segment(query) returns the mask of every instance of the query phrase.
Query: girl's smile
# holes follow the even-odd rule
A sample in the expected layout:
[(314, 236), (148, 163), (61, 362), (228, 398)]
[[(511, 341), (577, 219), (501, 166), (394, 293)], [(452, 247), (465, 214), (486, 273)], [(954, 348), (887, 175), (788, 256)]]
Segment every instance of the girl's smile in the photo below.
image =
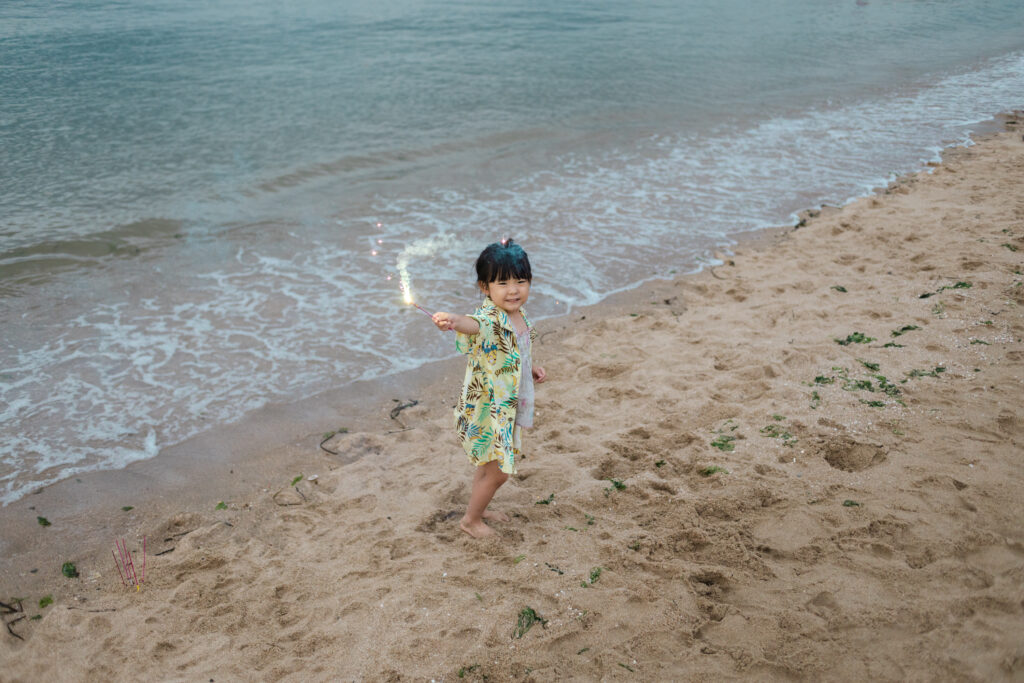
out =
[(526, 302), (529, 296), (530, 286), (530, 281), (525, 279), (501, 280), (485, 284), (481, 283), (481, 290), (488, 295), (496, 305), (510, 315), (515, 314)]

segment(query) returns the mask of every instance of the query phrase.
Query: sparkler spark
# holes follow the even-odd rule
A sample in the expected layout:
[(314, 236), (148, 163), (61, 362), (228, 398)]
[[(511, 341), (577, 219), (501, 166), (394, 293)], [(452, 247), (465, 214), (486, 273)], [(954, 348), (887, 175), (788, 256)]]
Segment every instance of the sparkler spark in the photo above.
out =
[(432, 314), (416, 304), (412, 293), (409, 266), (414, 258), (429, 258), (434, 256), (443, 249), (450, 248), (455, 245), (455, 236), (446, 234), (441, 234), (436, 236), (417, 240), (406, 246), (398, 256), (396, 265), (400, 280), (400, 288), (403, 293), (403, 297), (406, 304), (415, 306), (428, 315)]
[(400, 288), (403, 293), (404, 300), (407, 305), (411, 305), (430, 317), (433, 318), (433, 313), (415, 303), (411, 290), (404, 285), (400, 284)]

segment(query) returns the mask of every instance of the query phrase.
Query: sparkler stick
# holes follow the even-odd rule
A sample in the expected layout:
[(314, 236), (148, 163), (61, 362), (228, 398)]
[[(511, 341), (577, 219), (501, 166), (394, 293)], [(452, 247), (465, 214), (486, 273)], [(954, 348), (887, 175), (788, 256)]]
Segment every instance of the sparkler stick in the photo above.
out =
[(130, 575), (128, 571), (128, 567), (127, 562), (125, 558), (125, 550), (122, 545), (120, 540), (116, 539), (115, 544), (117, 545), (121, 561), (121, 565), (124, 570), (126, 576), (126, 580), (130, 580)]
[(121, 571), (120, 563), (118, 563), (117, 556), (112, 549), (112, 555), (115, 561), (115, 565), (118, 571), (122, 581), (123, 586), (127, 587), (127, 583)]
[(112, 556), (121, 579), (124, 586), (134, 585), (137, 591), (141, 590), (141, 585), (144, 581), (145, 577), (146, 553), (146, 538), (144, 535), (142, 549), (143, 554), (142, 577), (138, 575), (134, 562), (134, 559), (128, 547), (125, 539), (115, 539), (115, 544), (117, 552), (112, 551)]
[(125, 554), (124, 549), (121, 544), (119, 540), (115, 539), (115, 543), (118, 549), (121, 561), (121, 565), (125, 572), (127, 579), (128, 570), (127, 563), (125, 560)]
[(433, 318), (433, 313), (432, 313), (426, 309), (419, 305), (413, 302), (412, 305), (414, 306), (422, 312), (432, 318)]
[(126, 547), (122, 545), (121, 541), (115, 538), (115, 544), (117, 548), (120, 561), (118, 568), (119, 568), (119, 573), (123, 568), (124, 574), (124, 579), (126, 587), (131, 579), (131, 575), (129, 570), (129, 566), (125, 555), (126, 551)]
[(122, 562), (126, 577), (127, 577), (128, 581), (134, 584), (134, 580), (132, 574), (127, 546), (125, 540), (121, 538), (120, 545), (122, 556)]
[(139, 584), (136, 573), (134, 565), (130, 552), (127, 548), (126, 540), (122, 539), (122, 543), (125, 549), (126, 555), (128, 560), (128, 564), (130, 568), (131, 578), (134, 585), (138, 586)]

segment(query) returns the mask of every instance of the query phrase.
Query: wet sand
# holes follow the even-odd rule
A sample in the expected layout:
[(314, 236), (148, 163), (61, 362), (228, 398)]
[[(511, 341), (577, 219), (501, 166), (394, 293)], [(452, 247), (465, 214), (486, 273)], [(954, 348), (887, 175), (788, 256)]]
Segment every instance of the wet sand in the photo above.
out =
[[(449, 423), (464, 364), (459, 358), (352, 390), (266, 410), (237, 426), (179, 445), (173, 453), (114, 472), (69, 479), (0, 510), (0, 600), (18, 597), (25, 612), (2, 615), (15, 634), (0, 637), (5, 680), (637, 680), (801, 679), (806, 680), (1019, 680), (1024, 674), (1024, 478), (1020, 466), (1024, 436), (1024, 140), (1014, 118), (1007, 131), (945, 154), (944, 163), (843, 208), (810, 212), (800, 229), (767, 232), (701, 274), (647, 285), (570, 316), (543, 322), (535, 357), (552, 378), (538, 390), (537, 427), (528, 437), (526, 459), (492, 504), (513, 516), (493, 540), (474, 541), (457, 529), (471, 473)], [(120, 536), (136, 551), (144, 534), (148, 545), (146, 582), (140, 591), (124, 589), (110, 553)], [(421, 401), (391, 420), (394, 399)], [(318, 449), (324, 432), (348, 428), (323, 444), (340, 455)], [(76, 562), (79, 578), (61, 576), (64, 561)]]

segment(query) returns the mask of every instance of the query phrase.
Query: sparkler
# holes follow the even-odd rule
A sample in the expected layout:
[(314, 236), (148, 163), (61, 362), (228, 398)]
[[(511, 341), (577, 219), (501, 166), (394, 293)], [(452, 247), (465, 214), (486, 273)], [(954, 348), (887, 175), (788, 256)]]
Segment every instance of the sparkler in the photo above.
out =
[(134, 586), (138, 592), (145, 580), (146, 550), (146, 538), (144, 535), (143, 540), (143, 565), (141, 577), (137, 574), (133, 558), (124, 539), (119, 540), (115, 539), (115, 543), (117, 548), (117, 553), (111, 551), (122, 582), (125, 587)]
[(406, 304), (413, 306), (426, 315), (432, 318), (434, 314), (430, 311), (416, 303), (412, 293), (409, 266), (413, 259), (424, 259), (434, 257), (440, 250), (452, 248), (456, 243), (454, 236), (447, 234), (443, 234), (417, 240), (405, 246), (398, 256), (396, 265), (401, 284), (400, 287)]
[(432, 313), (415, 302), (412, 292), (408, 267), (409, 258), (404, 252), (399, 258), (398, 266), (400, 279), (401, 281), (399, 287), (403, 294), (404, 301), (407, 305), (411, 305), (430, 317), (434, 318)]
[(433, 313), (429, 311), (415, 302), (411, 291), (407, 285), (403, 282), (400, 286), (400, 288), (403, 293), (403, 297), (406, 304), (413, 306), (428, 316), (433, 318)]

